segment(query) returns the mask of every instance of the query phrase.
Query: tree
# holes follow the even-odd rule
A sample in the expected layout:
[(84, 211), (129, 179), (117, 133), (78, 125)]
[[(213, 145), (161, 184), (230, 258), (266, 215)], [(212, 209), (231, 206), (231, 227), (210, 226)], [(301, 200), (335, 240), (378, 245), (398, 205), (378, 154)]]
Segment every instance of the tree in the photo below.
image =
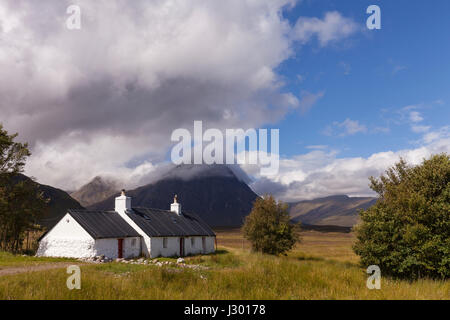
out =
[(425, 277), (446, 279), (450, 277), (450, 157), (446, 154), (435, 155), (416, 166), (410, 166), (402, 159), (378, 179), (370, 176), (370, 187), (379, 194), (379, 199), (375, 205), (368, 209), (360, 212), (361, 222), (355, 229), (357, 237), (357, 241), (354, 246), (354, 250), (361, 258), (361, 264), (365, 267), (372, 265), (378, 265), (384, 274), (399, 278), (415, 279)]
[(251, 242), (253, 250), (274, 255), (282, 254), (290, 250), (298, 240), (296, 226), (291, 224), (289, 215), (286, 204), (277, 201), (270, 195), (263, 198), (257, 198), (254, 203), (251, 213), (245, 218), (245, 222), (242, 228), (245, 238)]
[(18, 134), (9, 135), (7, 131), (3, 129), (2, 123), (0, 125), (0, 179), (8, 179), (18, 173), (23, 172), (23, 168), (25, 164), (26, 158), (31, 155), (31, 154), (28, 148), (28, 144), (24, 144), (20, 143), (14, 141)]
[(26, 232), (36, 230), (38, 227), (36, 223), (39, 217), (44, 213), (47, 208), (47, 201), (39, 190), (37, 184), (32, 181), (22, 180), (18, 177), (23, 170), (26, 159), (30, 154), (27, 143), (24, 144), (14, 141), (18, 134), (9, 135), (0, 123), (0, 249), (13, 252), (21, 251)]

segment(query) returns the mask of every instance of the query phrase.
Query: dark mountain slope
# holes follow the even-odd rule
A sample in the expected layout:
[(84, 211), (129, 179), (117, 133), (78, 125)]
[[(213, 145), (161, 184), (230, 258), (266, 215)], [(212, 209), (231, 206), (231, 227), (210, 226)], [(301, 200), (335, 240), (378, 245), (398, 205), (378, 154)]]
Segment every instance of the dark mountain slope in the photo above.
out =
[(39, 189), (43, 192), (45, 198), (49, 199), (49, 210), (47, 214), (41, 219), (40, 224), (48, 228), (52, 227), (55, 224), (66, 214), (68, 209), (83, 209), (79, 202), (72, 198), (69, 194), (62, 190), (55, 188), (51, 186), (39, 184), (23, 174), (19, 174), (17, 177), (17, 181), (27, 181), (31, 183), (37, 184)]
[(97, 176), (91, 181), (82, 187), (78, 190), (74, 192), (70, 193), (70, 196), (76, 200), (82, 205), (86, 207), (99, 202), (106, 199), (111, 196), (115, 194), (120, 187), (117, 182), (111, 179), (108, 179)]
[(349, 197), (345, 195), (337, 195), (328, 197), (302, 201), (290, 204), (289, 211), (293, 221), (300, 221), (305, 224), (314, 225), (332, 225), (349, 227), (355, 225), (358, 221), (358, 209), (366, 209), (373, 205), (377, 200), (376, 198), (368, 197)]
[[(195, 213), (211, 226), (240, 226), (245, 216), (249, 214), (253, 203), (257, 196), (244, 181), (240, 180), (230, 168), (224, 165), (198, 166), (182, 165), (173, 168), (170, 172), (165, 174), (160, 180), (127, 192), (128, 196), (132, 197), (132, 206), (138, 206), (168, 210), (175, 194), (178, 195), (178, 200), (182, 205), (182, 210)], [(114, 199), (119, 193), (89, 207), (89, 209), (100, 210), (114, 210)]]

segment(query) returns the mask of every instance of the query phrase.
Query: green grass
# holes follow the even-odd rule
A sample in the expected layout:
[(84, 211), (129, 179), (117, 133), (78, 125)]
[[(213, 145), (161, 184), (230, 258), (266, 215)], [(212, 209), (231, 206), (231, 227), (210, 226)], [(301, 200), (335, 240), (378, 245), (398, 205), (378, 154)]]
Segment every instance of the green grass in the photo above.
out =
[[(426, 279), (412, 282), (390, 279), (382, 276), (381, 290), (370, 290), (366, 288), (367, 273), (358, 266), (358, 257), (353, 254), (351, 247), (353, 236), (348, 234), (323, 234), (316, 232), (304, 232), (302, 243), (286, 256), (276, 257), (261, 254), (251, 253), (237, 232), (218, 235), (219, 249), (215, 254), (186, 257), (186, 263), (207, 266), (207, 270), (184, 269), (172, 265), (160, 267), (153, 265), (139, 265), (115, 263), (81, 266), (81, 290), (69, 290), (66, 286), (67, 275), (65, 268), (11, 275), (0, 276), (0, 299), (184, 299), (188, 300), (203, 299), (405, 299), (450, 299), (450, 281), (438, 281)], [(176, 261), (172, 258), (165, 258), (158, 261)]]
[(59, 258), (44, 257), (40, 257), (21, 255), (16, 255), (9, 253), (0, 251), (0, 269), (7, 267), (18, 267), (42, 264), (56, 262), (65, 262), (76, 261), (75, 259)]

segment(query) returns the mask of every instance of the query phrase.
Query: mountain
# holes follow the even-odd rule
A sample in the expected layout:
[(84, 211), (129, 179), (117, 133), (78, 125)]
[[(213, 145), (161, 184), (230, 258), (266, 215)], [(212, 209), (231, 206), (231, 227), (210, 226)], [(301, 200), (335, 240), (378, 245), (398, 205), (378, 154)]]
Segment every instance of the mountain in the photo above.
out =
[(49, 210), (41, 220), (40, 224), (48, 228), (52, 227), (60, 219), (66, 214), (68, 209), (83, 209), (79, 202), (72, 198), (69, 194), (64, 191), (47, 185), (39, 184), (23, 174), (19, 174), (16, 179), (19, 181), (27, 181), (31, 183), (37, 184), (38, 188), (42, 191), (45, 198), (50, 199), (49, 204)]
[[(132, 206), (150, 207), (168, 210), (176, 193), (183, 210), (197, 214), (211, 226), (240, 226), (243, 222), (244, 217), (250, 213), (254, 201), (258, 196), (248, 187), (242, 174), (238, 169), (223, 165), (179, 165), (164, 173), (157, 181), (127, 192), (128, 196), (132, 197)], [(87, 208), (95, 210), (114, 210), (114, 201), (118, 193)]]
[(373, 205), (378, 199), (371, 197), (349, 197), (345, 195), (338, 195), (328, 197), (311, 200), (306, 200), (289, 204), (289, 212), (294, 222), (301, 222), (310, 225), (326, 225), (350, 227), (354, 225), (358, 222), (358, 209), (366, 209)]
[(78, 190), (69, 194), (82, 205), (86, 207), (104, 200), (113, 195), (117, 192), (118, 188), (118, 184), (115, 180), (111, 179), (104, 178), (97, 176), (91, 181), (82, 187)]

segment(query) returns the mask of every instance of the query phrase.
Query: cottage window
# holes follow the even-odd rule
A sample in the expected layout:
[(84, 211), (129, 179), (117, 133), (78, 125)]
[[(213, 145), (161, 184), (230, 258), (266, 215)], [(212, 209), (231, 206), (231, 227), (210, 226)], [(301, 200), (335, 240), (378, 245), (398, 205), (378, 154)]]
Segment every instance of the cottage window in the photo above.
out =
[(168, 238), (163, 238), (163, 248), (167, 248), (168, 240)]
[(191, 237), (191, 246), (194, 247), (195, 245), (195, 238), (193, 237)]
[(136, 239), (132, 239), (131, 244), (132, 247), (135, 247), (136, 245)]
[(205, 250), (206, 248), (206, 237), (202, 237), (202, 249)]

